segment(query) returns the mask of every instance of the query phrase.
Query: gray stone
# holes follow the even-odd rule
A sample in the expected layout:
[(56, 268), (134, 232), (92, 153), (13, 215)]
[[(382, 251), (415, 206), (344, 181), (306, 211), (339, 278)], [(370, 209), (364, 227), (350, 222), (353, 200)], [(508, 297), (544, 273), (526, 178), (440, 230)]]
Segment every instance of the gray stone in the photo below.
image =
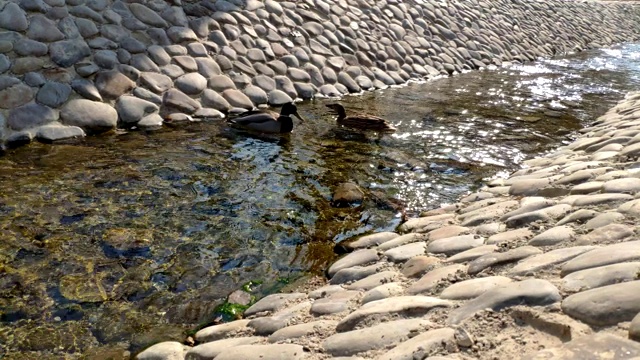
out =
[(621, 322), (630, 321), (640, 312), (640, 281), (632, 281), (623, 283), (605, 286), (581, 292), (567, 297), (562, 303), (562, 310), (570, 316), (590, 325), (601, 326), (606, 326), (615, 325)]
[(408, 260), (414, 257), (425, 254), (426, 247), (426, 243), (422, 242), (416, 242), (396, 247), (388, 250), (383, 253), (390, 261), (395, 262), (403, 262)]
[(32, 89), (28, 86), (22, 83), (14, 85), (0, 91), (0, 108), (9, 109), (15, 108), (25, 104), (32, 100), (34, 96)]
[(83, 64), (77, 67), (76, 71), (80, 76), (84, 77), (88, 77), (94, 74), (100, 70), (100, 69), (97, 65), (92, 63), (87, 63), (89, 64)]
[(0, 54), (0, 73), (3, 73), (10, 69), (12, 64), (11, 65), (11, 60), (5, 55), (4, 54)]
[(614, 211), (609, 211), (611, 212), (606, 212), (598, 215), (585, 223), (584, 228), (587, 230), (592, 230), (605, 227), (613, 223), (617, 222), (621, 222), (625, 217), (624, 215), (618, 212)]
[(582, 223), (596, 216), (601, 213), (596, 211), (585, 209), (581, 209), (568, 215), (556, 223), (557, 226), (566, 224), (574, 222)]
[(268, 100), (269, 104), (276, 106), (284, 105), (284, 104), (292, 102), (293, 100), (289, 95), (282, 91), (275, 89), (277, 90), (273, 90), (268, 93)]
[(194, 72), (198, 70), (198, 66), (195, 60), (195, 59), (190, 56), (184, 56), (180, 55), (182, 56), (175, 56), (173, 57), (173, 61), (184, 69), (189, 72)]
[(69, 67), (77, 63), (85, 57), (90, 55), (91, 51), (87, 43), (80, 39), (73, 39), (71, 40), (65, 40), (56, 42), (49, 45), (49, 51), (51, 58), (51, 60), (61, 67)]
[(94, 22), (90, 20), (81, 18), (76, 18), (75, 21), (78, 31), (83, 38), (90, 38), (98, 34), (100, 32), (99, 31)]
[(36, 101), (44, 105), (54, 108), (58, 107), (66, 102), (70, 95), (72, 90), (70, 85), (61, 83), (53, 82), (47, 82), (40, 88), (36, 96)]
[(13, 43), (10, 41), (4, 40), (0, 40), (0, 53), (7, 53), (13, 50)]
[(564, 242), (568, 242), (575, 238), (575, 234), (574, 230), (570, 227), (566, 226), (557, 226), (545, 231), (542, 233), (534, 237), (529, 241), (529, 245), (536, 246), (549, 246)]
[(167, 32), (168, 37), (174, 42), (177, 43), (195, 41), (199, 40), (197, 36), (190, 28), (177, 26), (173, 26), (168, 29)]
[(103, 37), (97, 37), (88, 41), (88, 46), (93, 49), (109, 49), (114, 50), (118, 48), (118, 44), (115, 42), (111, 40), (107, 39)]
[(116, 101), (115, 108), (118, 113), (120, 119), (124, 124), (129, 125), (134, 124), (141, 120), (144, 117), (159, 110), (158, 106), (151, 102), (132, 96), (122, 96)]
[(201, 97), (201, 102), (203, 106), (213, 108), (223, 112), (226, 112), (231, 109), (231, 105), (225, 100), (223, 96), (214, 91), (209, 89), (205, 89)]
[(545, 349), (531, 355), (523, 357), (523, 360), (543, 360), (552, 359), (575, 360), (612, 360), (637, 359), (640, 354), (640, 344), (614, 335), (603, 333), (599, 333), (594, 335), (584, 336), (565, 343), (558, 347)]
[(192, 348), (185, 353), (184, 359), (195, 360), (208, 360), (213, 359), (222, 352), (227, 349), (242, 345), (249, 345), (259, 343), (264, 338), (257, 336), (251, 336), (247, 337), (243, 337), (224, 339), (214, 341), (201, 344)]
[(557, 288), (547, 280), (531, 279), (499, 286), (487, 291), (476, 298), (467, 302), (460, 307), (450, 312), (448, 323), (453, 324), (458, 324), (478, 312), (488, 309), (498, 311), (504, 308), (517, 305), (539, 306), (552, 304), (561, 300), (562, 298)]
[(636, 280), (640, 271), (640, 262), (628, 262), (592, 268), (574, 272), (566, 276), (562, 280), (562, 288), (566, 291), (571, 292), (575, 292), (587, 290), (623, 282)]
[(629, 327), (629, 339), (636, 341), (640, 341), (640, 313), (637, 314), (639, 315), (637, 315), (633, 318)]
[(165, 92), (173, 87), (173, 82), (170, 77), (165, 75), (151, 72), (143, 72), (140, 76), (141, 83), (150, 90), (157, 94), (161, 94)]
[(468, 274), (473, 275), (493, 266), (512, 262), (543, 253), (540, 249), (530, 246), (523, 246), (504, 252), (487, 254), (477, 258), (469, 263)]
[(27, 32), (27, 37), (33, 40), (45, 42), (51, 42), (58, 41), (64, 39), (64, 34), (57, 28), (55, 23), (51, 20), (47, 19), (44, 15), (36, 14), (31, 17), (29, 25)]
[(268, 101), (268, 96), (266, 92), (260, 88), (256, 86), (252, 85), (248, 85), (243, 91), (246, 96), (255, 104), (266, 104)]
[(222, 91), (222, 95), (225, 100), (233, 107), (245, 109), (249, 110), (253, 109), (254, 105), (248, 97), (238, 90), (234, 89), (227, 89)]
[(440, 261), (438, 258), (429, 256), (415, 256), (407, 261), (403, 266), (401, 270), (402, 274), (407, 277), (421, 277), (425, 272), (429, 271), (440, 263)]
[(371, 275), (363, 279), (357, 281), (351, 284), (345, 286), (346, 289), (353, 290), (362, 290), (366, 291), (374, 288), (382, 284), (388, 283), (400, 280), (402, 279), (402, 275), (395, 271), (383, 271), (378, 273)]
[(270, 344), (268, 345), (243, 345), (229, 348), (221, 352), (216, 358), (216, 360), (236, 360), (240, 359), (247, 360), (300, 360), (307, 358), (302, 346), (290, 344)]
[(564, 277), (571, 273), (582, 270), (592, 268), (629, 261), (640, 260), (640, 241), (630, 241), (627, 242), (611, 245), (582, 254), (566, 263), (562, 269), (561, 275)]
[(400, 283), (396, 282), (392, 282), (386, 284), (380, 285), (374, 288), (367, 291), (362, 297), (361, 304), (365, 304), (370, 302), (403, 295), (404, 291), (404, 287)]
[(408, 360), (432, 358), (429, 354), (447, 350), (455, 346), (455, 330), (450, 328), (439, 328), (441, 329), (430, 330), (422, 333), (408, 340), (403, 342), (376, 359), (383, 360)]
[(210, 78), (213, 76), (223, 74), (219, 66), (215, 60), (208, 58), (196, 58), (195, 60), (197, 64), (198, 72), (206, 78)]
[(348, 356), (373, 350), (387, 348), (410, 338), (416, 333), (421, 333), (430, 328), (435, 324), (425, 319), (403, 319), (389, 322), (359, 330), (339, 333), (333, 335), (324, 340), (322, 346), (325, 351), (333, 356)]
[(102, 101), (102, 98), (98, 90), (92, 82), (85, 79), (74, 79), (71, 84), (72, 89), (85, 98), (91, 100), (98, 101)]
[(197, 95), (201, 93), (207, 86), (207, 80), (203, 76), (198, 73), (189, 73), (178, 78), (175, 82), (175, 86), (184, 93), (188, 95)]
[(468, 269), (465, 265), (457, 264), (450, 265), (435, 269), (428, 272), (406, 290), (408, 294), (416, 294), (427, 293), (431, 291), (442, 281), (454, 275), (458, 272), (463, 272)]
[(447, 262), (456, 263), (471, 261), (478, 258), (494, 252), (499, 248), (495, 245), (483, 245), (454, 255), (447, 259)]
[(326, 320), (320, 320), (286, 327), (279, 330), (270, 335), (267, 342), (273, 343), (291, 339), (296, 339), (305, 336), (313, 335), (319, 333), (321, 334), (331, 332), (335, 327), (338, 321)]
[(366, 248), (376, 246), (393, 239), (398, 237), (400, 235), (394, 232), (393, 232), (379, 232), (381, 233), (376, 233), (368, 235), (361, 237), (357, 240), (347, 244), (347, 248), (348, 247), (352, 249)]
[(396, 297), (370, 302), (365, 304), (355, 311), (345, 317), (336, 327), (337, 332), (343, 332), (352, 330), (359, 324), (366, 321), (372, 321), (376, 319), (387, 318), (395, 315), (400, 316), (409, 314), (413, 317), (418, 317), (427, 313), (435, 308), (446, 307), (450, 307), (452, 303), (432, 297), (416, 295), (417, 296), (404, 296)]
[(511, 283), (512, 279), (502, 276), (491, 276), (479, 278), (471, 279), (455, 283), (443, 290), (439, 297), (443, 299), (454, 300), (464, 300), (476, 298), (487, 291), (492, 289), (498, 286), (502, 286)]
[(197, 110), (196, 111), (193, 115), (194, 118), (213, 119), (221, 119), (225, 118), (225, 115), (221, 112), (215, 109), (211, 108), (201, 108)]
[(104, 132), (115, 128), (117, 124), (118, 115), (115, 109), (109, 105), (104, 103), (96, 102), (84, 99), (76, 99), (68, 102), (62, 109), (60, 115), (62, 122), (67, 125), (77, 126), (83, 129), (86, 133), (91, 134)]
[(158, 45), (150, 45), (147, 50), (150, 57), (158, 66), (163, 66), (168, 65), (171, 61), (171, 57), (164, 48)]
[(35, 103), (31, 103), (12, 109), (7, 118), (7, 124), (11, 129), (19, 131), (44, 125), (58, 120), (59, 116), (59, 112), (48, 107)]
[(620, 242), (627, 238), (631, 237), (635, 235), (635, 228), (630, 226), (619, 224), (610, 224), (603, 227), (596, 229), (585, 235), (578, 237), (576, 243), (580, 245), (601, 244), (605, 244), (615, 242)]
[(99, 66), (104, 69), (112, 69), (116, 67), (119, 63), (116, 52), (109, 50), (99, 50), (94, 52), (93, 61)]
[(424, 234), (416, 233), (412, 233), (408, 234), (402, 235), (390, 240), (383, 243), (378, 246), (378, 250), (384, 251), (408, 244), (421, 241), (427, 240), (428, 236)]
[(13, 31), (23, 31), (28, 28), (28, 24), (27, 20), (26, 15), (22, 9), (16, 4), (8, 1), (0, 13), (0, 28), (1, 28)]
[(28, 85), (32, 87), (38, 87), (44, 85), (46, 82), (46, 80), (42, 74), (38, 72), (30, 72), (24, 75), (24, 82)]
[(135, 357), (139, 360), (184, 360), (184, 355), (185, 346), (178, 342), (170, 342), (163, 342), (155, 344), (141, 352)]
[(47, 45), (41, 42), (36, 41), (28, 39), (22, 39), (14, 44), (13, 48), (16, 53), (21, 56), (42, 56), (48, 53), (48, 49)]
[(220, 92), (222, 92), (228, 89), (234, 89), (236, 88), (234, 83), (228, 76), (224, 75), (214, 75), (209, 78), (208, 83), (208, 87), (213, 90)]
[(576, 199), (573, 205), (576, 206), (586, 206), (601, 205), (609, 203), (628, 201), (633, 199), (633, 195), (618, 193), (607, 193), (605, 194), (587, 195), (578, 199)]
[[(11, 65), (11, 72), (16, 75), (21, 75), (29, 72), (40, 71), (42, 70), (44, 63), (43, 58), (29, 57), (21, 57), (13, 59), (13, 65)], [(9, 59), (5, 55), (1, 55), (0, 59)]]
[(104, 71), (100, 72), (96, 75), (95, 84), (102, 97), (109, 99), (115, 99), (132, 90), (137, 84), (120, 72), (115, 70), (111, 70), (109, 71)]
[(245, 329), (250, 320), (246, 319), (237, 320), (227, 323), (206, 327), (198, 331), (194, 336), (196, 340), (200, 343), (212, 342), (213, 341), (225, 338), (230, 334), (232, 334), (240, 330)]
[(274, 312), (284, 308), (288, 303), (306, 298), (306, 295), (302, 293), (290, 293), (288, 294), (272, 294), (265, 297), (260, 300), (254, 304), (248, 309), (244, 313), (245, 316), (249, 316), (260, 313), (265, 312)]
[(155, 27), (164, 28), (168, 26), (167, 22), (159, 15), (155, 12), (147, 7), (141, 4), (135, 3), (131, 3), (129, 8), (135, 17), (139, 20), (147, 24)]
[(454, 255), (455, 254), (484, 244), (484, 238), (476, 235), (463, 235), (440, 239), (430, 242), (426, 250), (430, 253), (438, 254), (442, 253), (448, 256)]
[(337, 261), (329, 268), (327, 273), (330, 278), (334, 276), (338, 271), (349, 267), (365, 265), (379, 260), (379, 256), (376, 249), (368, 249), (366, 250), (359, 250), (351, 253), (342, 258)]
[(130, 65), (143, 72), (159, 72), (160, 70), (158, 66), (145, 54), (136, 54), (131, 57)]
[(356, 266), (351, 267), (342, 269), (335, 273), (333, 277), (331, 277), (330, 284), (341, 284), (345, 283), (359, 280), (365, 278), (378, 272), (383, 267), (382, 264), (377, 263), (366, 267)]
[(576, 247), (564, 248), (553, 250), (549, 252), (531, 257), (524, 260), (515, 265), (509, 272), (510, 274), (517, 275), (523, 275), (532, 274), (539, 270), (541, 270), (551, 266), (563, 263), (583, 253), (598, 248), (593, 246), (578, 246)]
[(317, 316), (327, 315), (339, 313), (349, 310), (349, 303), (356, 299), (360, 293), (360, 291), (344, 290), (334, 292), (323, 298), (315, 301), (310, 309), (310, 313)]
[(311, 306), (311, 301), (305, 301), (305, 302), (297, 304), (268, 317), (259, 317), (252, 320), (247, 324), (247, 326), (254, 329), (254, 335), (260, 335), (265, 336), (270, 335), (279, 330), (291, 324), (292, 320), (302, 315), (309, 313)]
[(58, 141), (66, 140), (76, 138), (81, 138), (85, 136), (85, 132), (81, 128), (74, 126), (66, 126), (56, 123), (50, 124), (41, 126), (37, 128), (35, 136), (39, 141), (47, 143), (52, 143)]
[(200, 103), (179, 90), (177, 89), (171, 89), (164, 93), (163, 98), (163, 105), (177, 110), (183, 112), (187, 114), (192, 114), (201, 107)]

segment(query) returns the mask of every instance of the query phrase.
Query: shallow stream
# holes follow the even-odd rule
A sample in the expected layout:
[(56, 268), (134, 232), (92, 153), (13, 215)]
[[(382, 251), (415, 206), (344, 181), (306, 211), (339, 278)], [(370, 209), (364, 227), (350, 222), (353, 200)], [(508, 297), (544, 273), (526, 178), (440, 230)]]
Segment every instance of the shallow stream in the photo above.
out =
[[(299, 104), (299, 112), (307, 119), (286, 136), (257, 135), (232, 128), (222, 121), (171, 125), (154, 132), (120, 132), (68, 144), (34, 144), (9, 151), (0, 158), (0, 358), (30, 358), (29, 351), (48, 351), (57, 359), (62, 354), (91, 354), (89, 358), (137, 350), (157, 340), (184, 339), (184, 331), (211, 321), (226, 296), (251, 280), (254, 297), (272, 292), (308, 272), (321, 272), (334, 257), (334, 245), (358, 234), (395, 229), (404, 213), (409, 217), (450, 202), (482, 185), (482, 180), (518, 169), (522, 160), (536, 156), (574, 138), (578, 130), (614, 105), (626, 92), (640, 89), (640, 45), (625, 45), (610, 49), (590, 51), (536, 63), (480, 71), (346, 98), (341, 101), (349, 111), (363, 111), (389, 119), (399, 128), (395, 134), (381, 136), (338, 128), (324, 105), (335, 100), (321, 99)], [(361, 206), (337, 209), (331, 206), (332, 191), (340, 182), (356, 182), (367, 195)]]

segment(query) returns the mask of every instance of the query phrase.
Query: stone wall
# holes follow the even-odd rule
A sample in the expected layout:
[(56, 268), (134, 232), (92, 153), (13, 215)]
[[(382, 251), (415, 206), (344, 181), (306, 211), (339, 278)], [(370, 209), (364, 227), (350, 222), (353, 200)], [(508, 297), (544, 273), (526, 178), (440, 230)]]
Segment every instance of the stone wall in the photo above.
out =
[(165, 121), (223, 118), (226, 113), (265, 104), (279, 105), (297, 98), (307, 99), (317, 96), (336, 96), (400, 84), (412, 79), (421, 79), (515, 61), (524, 62), (539, 57), (637, 39), (640, 33), (640, 11), (634, 5), (560, 1), (531, 2), (515, 0), (479, 1), (378, 1), (310, 0), (295, 2), (245, 0), (208, 0), (189, 2), (98, 0), (13, 0), (0, 2), (0, 138), (5, 146), (24, 144), (33, 140), (50, 141), (104, 132), (117, 127), (158, 127)]

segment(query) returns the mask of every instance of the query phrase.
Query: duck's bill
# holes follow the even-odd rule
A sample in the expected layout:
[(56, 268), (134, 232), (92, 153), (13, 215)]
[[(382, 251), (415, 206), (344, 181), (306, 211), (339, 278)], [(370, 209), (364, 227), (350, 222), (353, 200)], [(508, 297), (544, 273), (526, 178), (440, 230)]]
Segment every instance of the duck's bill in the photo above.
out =
[(305, 121), (300, 115), (298, 112), (296, 112), (292, 115), (294, 115), (299, 119), (304, 122)]

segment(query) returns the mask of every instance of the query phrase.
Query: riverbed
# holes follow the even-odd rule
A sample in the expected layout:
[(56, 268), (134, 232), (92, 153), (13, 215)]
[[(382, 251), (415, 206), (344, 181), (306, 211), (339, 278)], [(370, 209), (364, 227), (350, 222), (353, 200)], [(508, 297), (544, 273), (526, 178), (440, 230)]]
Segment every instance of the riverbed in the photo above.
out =
[[(359, 234), (394, 229), (401, 219), (452, 201), (480, 186), (485, 179), (508, 174), (519, 167), (522, 161), (550, 150), (575, 138), (574, 134), (640, 84), (640, 45), (628, 44), (609, 49), (593, 50), (530, 64), (488, 69), (349, 97), (340, 100), (348, 110), (363, 111), (389, 119), (399, 131), (385, 136), (339, 128), (324, 106), (336, 99), (318, 99), (297, 104), (305, 122), (297, 122), (293, 134), (282, 136), (252, 134), (229, 126), (223, 121), (175, 124), (156, 131), (122, 131), (62, 145), (33, 144), (6, 152), (0, 159), (0, 347), (4, 353), (38, 351), (80, 354), (98, 346), (135, 351), (155, 341), (184, 338), (183, 331), (211, 321), (228, 294), (251, 281), (254, 297), (279, 289), (308, 272), (321, 273), (335, 257), (334, 245)], [(355, 182), (367, 195), (361, 206), (338, 208), (331, 207), (332, 189), (346, 181)]]

